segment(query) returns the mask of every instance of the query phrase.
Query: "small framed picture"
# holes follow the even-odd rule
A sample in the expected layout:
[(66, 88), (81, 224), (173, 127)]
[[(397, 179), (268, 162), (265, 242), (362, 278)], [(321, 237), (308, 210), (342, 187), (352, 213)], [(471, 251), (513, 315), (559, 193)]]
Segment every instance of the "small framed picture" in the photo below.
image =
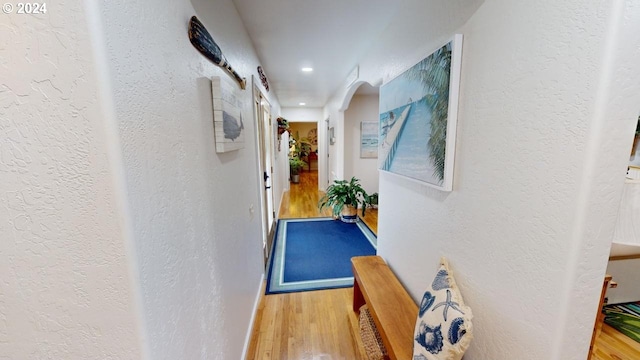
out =
[(360, 128), (360, 158), (378, 158), (378, 122), (366, 122), (362, 121)]
[(212, 91), (216, 153), (223, 153), (244, 148), (244, 127), (242, 110), (243, 104), (236, 84), (226, 77), (213, 76), (212, 79)]

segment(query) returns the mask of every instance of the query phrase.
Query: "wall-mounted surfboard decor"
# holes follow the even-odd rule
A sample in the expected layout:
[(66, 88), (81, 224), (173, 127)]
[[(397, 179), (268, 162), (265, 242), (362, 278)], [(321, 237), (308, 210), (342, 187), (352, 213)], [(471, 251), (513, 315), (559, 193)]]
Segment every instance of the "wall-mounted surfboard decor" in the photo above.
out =
[(206, 29), (202, 23), (198, 20), (196, 16), (192, 16), (189, 23), (188, 35), (191, 43), (196, 49), (208, 59), (228, 72), (239, 84), (240, 88), (244, 90), (246, 87), (246, 79), (241, 77), (231, 66), (223, 54), (220, 48)]

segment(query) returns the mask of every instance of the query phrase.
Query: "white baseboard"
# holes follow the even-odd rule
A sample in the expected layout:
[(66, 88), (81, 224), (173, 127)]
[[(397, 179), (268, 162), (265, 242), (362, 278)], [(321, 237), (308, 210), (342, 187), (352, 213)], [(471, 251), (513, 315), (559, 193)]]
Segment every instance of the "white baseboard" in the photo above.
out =
[[(283, 191), (280, 195), (280, 199), (277, 207), (278, 207), (275, 218), (276, 222), (277, 222), (280, 212), (284, 197), (285, 191)], [(291, 189), (287, 189), (288, 192)]]
[(248, 348), (250, 344), (251, 338), (253, 331), (255, 319), (260, 301), (262, 297), (263, 290), (263, 286), (265, 279), (265, 274), (263, 273), (260, 280), (256, 297), (254, 303), (250, 320), (249, 325), (246, 336), (241, 359), (246, 359)]

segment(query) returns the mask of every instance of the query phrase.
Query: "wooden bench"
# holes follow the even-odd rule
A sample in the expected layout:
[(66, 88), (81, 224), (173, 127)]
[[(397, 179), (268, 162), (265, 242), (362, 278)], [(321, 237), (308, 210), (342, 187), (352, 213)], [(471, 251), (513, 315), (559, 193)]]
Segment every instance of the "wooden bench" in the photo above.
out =
[(413, 353), (413, 345), (414, 329), (418, 313), (418, 307), (382, 258), (378, 256), (363, 256), (351, 258), (354, 277), (353, 311), (359, 312), (360, 307), (366, 303), (377, 327), (390, 358), (394, 360), (411, 360)]

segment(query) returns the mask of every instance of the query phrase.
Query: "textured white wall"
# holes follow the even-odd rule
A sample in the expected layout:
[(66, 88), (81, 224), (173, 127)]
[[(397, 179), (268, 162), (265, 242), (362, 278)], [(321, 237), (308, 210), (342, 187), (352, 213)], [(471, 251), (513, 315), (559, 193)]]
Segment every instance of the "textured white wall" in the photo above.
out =
[(636, 180), (627, 180), (624, 185), (621, 200), (619, 207), (616, 225), (612, 241), (614, 243), (640, 247), (640, 181)]
[(318, 177), (319, 189), (323, 191), (325, 190), (328, 183), (328, 176), (330, 164), (330, 160), (329, 156), (331, 147), (329, 144), (328, 133), (329, 115), (323, 111), (322, 120), (318, 124), (318, 143), (320, 147), (318, 163), (319, 171)]
[(366, 121), (372, 121), (377, 122), (379, 118), (378, 111), (378, 106), (379, 100), (377, 95), (355, 95), (351, 100), (348, 109), (344, 112), (345, 130), (345, 149), (344, 153), (345, 163), (345, 179), (349, 179), (354, 176), (360, 179), (364, 189), (370, 194), (378, 191), (379, 185), (377, 164), (379, 159), (373, 158), (360, 158), (360, 144), (361, 122)]
[[(105, 43), (110, 66), (108, 77), (112, 85), (115, 112), (119, 126), (133, 231), (138, 258), (145, 318), (152, 359), (239, 359), (247, 337), (263, 271), (260, 211), (251, 214), (249, 209), (260, 205), (260, 186), (255, 144), (255, 124), (250, 86), (241, 93), (244, 103), (246, 148), (223, 154), (215, 153), (210, 76), (229, 76), (194, 49), (187, 36), (187, 25), (190, 17), (196, 13), (212, 35), (233, 67), (248, 79), (257, 74), (258, 59), (231, 0), (217, 1), (143, 1), (121, 1), (101, 1)], [(276, 100), (270, 97), (274, 119), (280, 111)]]
[[(474, 310), (476, 336), (467, 357), (471, 359), (585, 359), (619, 198), (626, 160), (623, 121), (637, 111), (619, 96), (637, 97), (638, 89), (623, 79), (638, 77), (634, 71), (609, 74), (614, 64), (603, 60), (612, 40), (608, 37), (609, 27), (621, 20), (611, 7), (585, 6), (584, 2), (522, 3), (487, 1), (460, 31), (465, 34), (454, 192), (448, 194), (431, 190), (388, 176), (382, 176), (380, 219), (388, 219), (399, 213), (401, 221), (380, 221), (379, 253), (388, 258), (417, 299), (428, 280), (424, 279), (425, 264), (435, 264), (440, 255), (449, 256), (466, 299)], [(630, 70), (630, 54), (624, 54), (618, 65)], [(606, 103), (611, 96), (618, 104)], [(620, 88), (608, 89), (616, 81)], [(608, 148), (606, 155), (596, 150)], [(605, 122), (607, 137), (602, 137)]]
[(640, 259), (631, 259), (625, 260), (609, 261), (606, 273), (612, 275), (614, 281), (618, 283), (617, 288), (609, 289), (607, 292), (607, 296), (610, 304), (630, 302), (640, 300), (640, 279), (637, 277), (640, 272)]
[(290, 170), (288, 156), (288, 150), (289, 134), (285, 132), (281, 137), (281, 147), (276, 157), (276, 164), (274, 170), (278, 175), (277, 177), (278, 181), (274, 193), (275, 201), (276, 217), (279, 213), (279, 210), (281, 205), (284, 192), (289, 190), (290, 186), (289, 178), (290, 176)]
[[(440, 255), (448, 256), (466, 301), (473, 308), (475, 337), (465, 359), (585, 359), (587, 352), (623, 182), (640, 93), (638, 71), (640, 10), (637, 3), (628, 0), (600, 3), (539, 1), (535, 2), (486, 0), (481, 2), (406, 2), (399, 11), (402, 21), (391, 21), (398, 26), (386, 30), (360, 66), (361, 79), (376, 85), (381, 75), (386, 79), (409, 67), (458, 31), (464, 35), (460, 108), (453, 193), (441, 192), (385, 173), (380, 176), (379, 250), (417, 301), (430, 280)], [(339, 90), (325, 111), (334, 114), (348, 89)]]
[(0, 141), (0, 273), (0, 359), (140, 359), (143, 352), (137, 327), (134, 290), (130, 280), (121, 209), (118, 204), (118, 193), (109, 156), (109, 138), (99, 102), (95, 68), (88, 34), (87, 17), (81, 1), (48, 2), (48, 13), (40, 15), (0, 15)]
[[(344, 154), (344, 112), (340, 111), (336, 109), (330, 108), (330, 111), (326, 113), (325, 118), (329, 118), (329, 128), (334, 127), (334, 136), (335, 140), (334, 144), (328, 146), (328, 157), (327, 161), (328, 173), (328, 182), (331, 183), (335, 180), (344, 179), (344, 163), (345, 159)], [(329, 140), (329, 135), (325, 129), (324, 134), (327, 138), (327, 143)], [(324, 180), (319, 174), (319, 181)], [(319, 161), (319, 165), (322, 169), (322, 162)]]
[[(640, 166), (640, 150), (636, 150), (636, 152), (630, 157), (630, 161), (629, 164), (632, 165), (636, 166)], [(639, 147), (640, 149), (640, 146)]]

